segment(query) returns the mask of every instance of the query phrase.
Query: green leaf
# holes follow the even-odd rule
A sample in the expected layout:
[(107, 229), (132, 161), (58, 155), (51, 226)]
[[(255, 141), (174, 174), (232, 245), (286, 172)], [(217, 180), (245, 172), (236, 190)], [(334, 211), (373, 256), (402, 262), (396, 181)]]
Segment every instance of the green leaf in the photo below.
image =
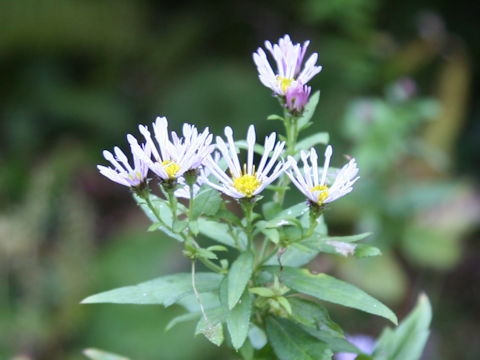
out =
[(318, 144), (328, 144), (329, 140), (329, 134), (325, 132), (319, 132), (321, 133), (316, 133), (300, 141), (296, 144), (295, 149), (296, 153), (300, 152), (302, 150), (307, 150), (314, 146)]
[(128, 358), (115, 354), (103, 351), (98, 349), (92, 348), (88, 348), (83, 351), (83, 354), (87, 357), (92, 360), (129, 360)]
[[(191, 282), (191, 273), (180, 273), (178, 274), (168, 275), (135, 285), (123, 287), (100, 293), (88, 297), (81, 302), (82, 304), (93, 303), (141, 304), (161, 304), (167, 307), (186, 296), (193, 293)], [(207, 292), (217, 290), (223, 277), (222, 275), (213, 273), (196, 273), (196, 284), (199, 292)]]
[(197, 312), (193, 313), (186, 313), (175, 317), (169, 322), (165, 328), (165, 331), (168, 331), (178, 324), (185, 322), (196, 320), (201, 316), (201, 312)]
[(309, 100), (305, 107), (304, 113), (302, 115), (297, 121), (297, 128), (299, 132), (306, 127), (309, 122), (313, 116), (316, 108), (318, 104), (320, 96), (320, 91), (316, 91), (313, 95), (311, 95)]
[(349, 242), (347, 243), (355, 242), (363, 240), (372, 235), (371, 231), (359, 234), (346, 236), (330, 236), (322, 237), (318, 240), (325, 241), (330, 241)]
[(200, 191), (197, 195), (194, 200), (192, 212), (192, 218), (197, 219), (201, 215), (212, 216), (216, 214), (220, 208), (223, 201), (218, 191), (212, 188), (208, 188)]
[(414, 309), (400, 324), (395, 330), (388, 328), (385, 329), (378, 340), (374, 352), (374, 360), (402, 360), (406, 359), (413, 360), (419, 360), (422, 354), (424, 347), (429, 335), (429, 330), (432, 314), (431, 306), (428, 298), (425, 294), (421, 294)]
[[(217, 221), (208, 220), (203, 218), (199, 218), (198, 221), (199, 229), (201, 234), (211, 239), (223, 244), (231, 247), (236, 248), (235, 240), (230, 236), (228, 225)], [(242, 238), (239, 238), (239, 245), (241, 249), (245, 249), (246, 243)]]
[(270, 288), (264, 287), (252, 287), (254, 288), (249, 288), (248, 291), (259, 296), (264, 297), (272, 297), (276, 295), (274, 291)]
[(247, 337), (249, 328), (252, 304), (250, 294), (246, 288), (240, 300), (231, 311), (228, 308), (228, 281), (223, 281), (221, 285), (220, 292), (221, 303), (224, 309), (227, 326), (231, 339), (233, 347), (237, 350), (243, 345)]
[(241, 254), (232, 264), (230, 270), (228, 274), (228, 294), (227, 298), (228, 308), (230, 311), (236, 305), (243, 293), (250, 278), (252, 274), (254, 262), (254, 253), (248, 251)]
[(223, 343), (224, 339), (222, 322), (224, 321), (224, 314), (222, 306), (217, 308), (211, 309), (206, 311), (208, 321), (202, 317), (197, 324), (195, 335), (202, 333), (209, 341), (218, 346), (219, 346)]
[[(321, 300), (357, 309), (369, 313), (381, 316), (397, 324), (397, 317), (391, 310), (382, 303), (358, 288), (352, 285), (325, 274), (312, 274), (307, 269), (303, 269), (288, 267), (284, 267), (282, 275), (282, 282), (290, 288), (301, 293), (312, 296)], [(277, 267), (266, 268), (273, 274), (278, 274), (279, 268)]]
[(173, 222), (172, 228), (173, 232), (177, 233), (181, 233), (187, 226), (188, 225), (188, 221), (184, 220), (175, 219)]
[(380, 250), (376, 247), (370, 245), (364, 244), (358, 244), (355, 250), (355, 251), (354, 255), (359, 258), (378, 256), (382, 254)]
[(333, 354), (326, 344), (311, 336), (298, 326), (288, 320), (279, 318), (267, 317), (266, 322), (266, 329), (269, 340), (277, 357), (281, 360), (331, 360)]
[(274, 114), (270, 115), (267, 118), (267, 120), (279, 120), (284, 121), (284, 118), (278, 115)]

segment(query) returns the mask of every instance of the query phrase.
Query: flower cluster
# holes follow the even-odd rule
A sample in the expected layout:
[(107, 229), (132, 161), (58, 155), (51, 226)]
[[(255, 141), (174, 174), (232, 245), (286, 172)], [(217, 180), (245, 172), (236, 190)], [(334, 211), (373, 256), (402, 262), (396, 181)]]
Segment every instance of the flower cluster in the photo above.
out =
[[(317, 152), (313, 147), (308, 152), (302, 151), (303, 175), (294, 157), (290, 156), (285, 160), (283, 154), (285, 141), (277, 141), (278, 135), (274, 132), (265, 138), (263, 153), (257, 167), (254, 163), (256, 140), (256, 131), (252, 124), (248, 129), (246, 141), (247, 145), (247, 160), (245, 164), (240, 163), (237, 146), (233, 137), (233, 131), (228, 125), (224, 130), (226, 141), (220, 136), (216, 136), (216, 144), (212, 144), (213, 136), (207, 127), (200, 133), (194, 125), (183, 124), (181, 137), (174, 130), (169, 134), (167, 118), (159, 116), (152, 125), (153, 137), (147, 126), (139, 124), (139, 130), (145, 140), (141, 145), (131, 133), (127, 135), (133, 159), (133, 166), (130, 165), (126, 155), (116, 146), (114, 150), (115, 155), (105, 150), (103, 155), (114, 167), (98, 166), (100, 173), (115, 182), (136, 189), (141, 188), (147, 184), (149, 170), (163, 183), (175, 188), (176, 197), (190, 198), (190, 185), (193, 185), (193, 194), (197, 194), (201, 185), (205, 184), (235, 199), (252, 198), (259, 194), (269, 185), (285, 173), (311, 203), (320, 206), (331, 202), (349, 193), (357, 179), (358, 170), (355, 159), (351, 159), (336, 175), (331, 183), (326, 183), (334, 174), (328, 172), (333, 150), (331, 146), (327, 146), (325, 153), (325, 160), (320, 177)], [(309, 42), (294, 45), (287, 34), (275, 46), (266, 40), (265, 45), (275, 60), (277, 67), (277, 74), (273, 71), (268, 62), (265, 52), (260, 47), (253, 55), (261, 82), (285, 100), (285, 106), (292, 112), (301, 112), (307, 102), (311, 89), (305, 84), (323, 68), (315, 65), (318, 57), (316, 53), (311, 55), (302, 70), (302, 64)], [(221, 163), (226, 164), (227, 169), (222, 168)], [(211, 153), (218, 149), (214, 158)]]

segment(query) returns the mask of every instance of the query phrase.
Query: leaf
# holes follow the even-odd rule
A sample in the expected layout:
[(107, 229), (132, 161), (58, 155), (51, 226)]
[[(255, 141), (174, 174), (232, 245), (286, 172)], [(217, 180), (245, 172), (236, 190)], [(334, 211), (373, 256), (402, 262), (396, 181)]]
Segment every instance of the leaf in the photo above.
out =
[(333, 354), (326, 344), (311, 336), (298, 326), (288, 320), (279, 318), (267, 317), (266, 322), (266, 329), (269, 340), (277, 357), (281, 360), (330, 360)]
[(278, 115), (274, 114), (270, 115), (267, 118), (267, 120), (279, 120), (284, 121), (284, 118)]
[(328, 144), (329, 140), (329, 134), (325, 132), (320, 132), (312, 135), (298, 142), (295, 147), (295, 152), (298, 153), (302, 150), (307, 150), (314, 146), (318, 144)]
[(254, 253), (248, 251), (241, 254), (232, 264), (230, 270), (228, 274), (228, 293), (227, 297), (228, 309), (231, 310), (236, 305), (243, 293), (250, 278), (252, 274), (254, 262)]
[[(235, 242), (231, 235), (230, 236), (228, 225), (220, 222), (209, 220), (203, 218), (199, 218), (198, 221), (199, 229), (201, 234), (206, 236), (211, 239), (231, 247), (236, 248)], [(239, 244), (243, 250), (246, 244), (240, 237)]]
[(366, 232), (364, 233), (347, 236), (331, 236), (321, 237), (320, 240), (323, 241), (348, 242), (349, 243), (363, 240), (368, 237), (372, 235), (372, 233), (370, 232)]
[[(321, 300), (357, 309), (369, 313), (381, 316), (397, 324), (397, 317), (391, 310), (382, 303), (355, 286), (337, 279), (331, 276), (322, 273), (318, 274), (312, 274), (307, 269), (303, 269), (288, 267), (284, 267), (282, 274), (282, 282), (290, 288), (301, 293), (312, 296)], [(279, 267), (270, 267), (266, 269), (273, 274), (278, 274)]]
[(218, 346), (219, 346), (223, 343), (224, 339), (222, 322), (224, 321), (224, 313), (222, 307), (219, 307), (206, 311), (208, 322), (202, 317), (197, 324), (195, 335), (202, 333), (209, 341)]
[(313, 116), (316, 108), (318, 104), (320, 96), (320, 91), (316, 91), (310, 98), (308, 102), (305, 107), (305, 109), (302, 116), (297, 120), (297, 128), (299, 132), (308, 125), (307, 125)]
[(212, 188), (206, 188), (208, 189), (201, 190), (195, 198), (194, 200), (192, 212), (192, 218), (196, 219), (203, 214), (208, 216), (212, 216), (216, 214), (220, 208), (223, 201), (218, 191), (217, 191)]
[(165, 331), (168, 331), (178, 324), (198, 319), (201, 315), (201, 313), (200, 312), (197, 312), (193, 313), (186, 313), (175, 317), (169, 322), (165, 328)]
[(173, 232), (177, 233), (181, 233), (187, 226), (188, 225), (188, 221), (184, 220), (175, 219), (173, 222), (172, 228)]
[(358, 244), (355, 250), (355, 251), (354, 255), (359, 258), (378, 256), (382, 254), (382, 252), (376, 247), (370, 245), (364, 244)]
[(402, 360), (406, 359), (413, 360), (419, 360), (422, 354), (424, 347), (429, 335), (429, 330), (432, 314), (431, 306), (428, 298), (425, 294), (421, 294), (414, 309), (400, 324), (395, 330), (388, 328), (385, 329), (378, 340), (374, 352), (374, 360)]
[[(161, 304), (167, 307), (193, 292), (191, 282), (191, 273), (180, 273), (178, 274), (168, 275), (135, 285), (123, 287), (100, 293), (88, 297), (81, 302), (82, 304), (93, 303), (141, 304)], [(222, 275), (213, 273), (196, 273), (196, 284), (199, 292), (207, 292), (217, 290), (223, 277)]]
[(233, 347), (237, 350), (243, 345), (247, 337), (249, 328), (252, 303), (248, 289), (245, 290), (240, 300), (231, 311), (229, 310), (227, 301), (228, 283), (227, 281), (223, 281), (220, 288), (220, 296), (225, 315), (227, 327), (230, 335)]
[(128, 358), (115, 354), (103, 351), (98, 349), (92, 348), (88, 348), (83, 351), (83, 354), (87, 357), (92, 360), (129, 360)]

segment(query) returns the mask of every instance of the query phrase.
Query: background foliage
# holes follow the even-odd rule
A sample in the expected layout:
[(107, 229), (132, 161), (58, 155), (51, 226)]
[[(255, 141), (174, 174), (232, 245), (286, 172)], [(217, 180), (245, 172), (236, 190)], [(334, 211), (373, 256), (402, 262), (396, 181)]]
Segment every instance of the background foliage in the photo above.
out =
[[(192, 341), (193, 325), (184, 323), (166, 333), (164, 327), (180, 310), (154, 307), (79, 306), (78, 302), (88, 294), (188, 269), (188, 263), (181, 257), (178, 243), (158, 240), (158, 234), (144, 232), (148, 225), (126, 191), (98, 175), (94, 165), (101, 162), (101, 150), (126, 145), (124, 133), (136, 133), (137, 123), (149, 124), (156, 115), (166, 115), (174, 127), (189, 121), (218, 133), (227, 124), (243, 134), (251, 122), (264, 134), (276, 125), (263, 119), (276, 110), (276, 102), (258, 80), (251, 54), (266, 39), (275, 40), (289, 32), (295, 42), (311, 39), (310, 51), (318, 51), (324, 69), (310, 84), (322, 91), (313, 130), (332, 132), (336, 148), (357, 158), (362, 177), (356, 190), (327, 214), (332, 234), (350, 234), (354, 231), (373, 231), (372, 243), (382, 248), (383, 257), (358, 260), (332, 256), (314, 260), (310, 268), (340, 275), (383, 300), (402, 318), (412, 308), (419, 292), (425, 289), (433, 304), (432, 333), (424, 359), (478, 359), (479, 287), (479, 198), (478, 191), (480, 148), (478, 65), (480, 45), (476, 20), (468, 2), (342, 0), (338, 1), (178, 2), (174, 5), (150, 0), (117, 2), (108, 0), (67, 2), (56, 0), (0, 0), (0, 285), (0, 358), (35, 359), (82, 359), (81, 350), (90, 346), (106, 349), (137, 359), (224, 359), (228, 357), (199, 337)], [(331, 310), (352, 332), (377, 335), (386, 323), (357, 313)]]

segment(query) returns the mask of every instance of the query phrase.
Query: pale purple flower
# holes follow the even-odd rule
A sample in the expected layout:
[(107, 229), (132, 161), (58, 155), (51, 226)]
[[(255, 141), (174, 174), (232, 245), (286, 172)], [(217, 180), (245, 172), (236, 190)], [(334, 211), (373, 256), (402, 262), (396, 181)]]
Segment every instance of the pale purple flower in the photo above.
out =
[[(361, 351), (366, 354), (371, 355), (374, 349), (375, 345), (375, 341), (372, 337), (365, 335), (360, 335), (348, 336), (347, 334), (347, 340), (354, 345)], [(335, 354), (335, 360), (354, 360), (358, 357), (356, 353), (349, 353), (344, 352)]]
[(291, 86), (287, 88), (286, 97), (286, 106), (290, 113), (297, 114), (301, 114), (303, 111), (305, 106), (308, 102), (310, 93), (311, 91), (311, 87), (297, 83), (296, 86)]
[(158, 149), (152, 139), (151, 134), (147, 127), (143, 125), (138, 126), (140, 131), (144, 137), (147, 145), (151, 148), (151, 152), (147, 154), (137, 143), (132, 144), (132, 149), (149, 167), (154, 173), (164, 180), (179, 179), (185, 172), (199, 168), (206, 156), (210, 154), (214, 149), (214, 145), (211, 145), (212, 137), (207, 128), (199, 134), (195, 126), (188, 124), (184, 124), (182, 129), (183, 137), (181, 138), (174, 132), (171, 133), (172, 140), (169, 139), (168, 126), (168, 120), (164, 117), (158, 117), (153, 124), (154, 136), (158, 145)]
[[(113, 168), (100, 165), (96, 165), (100, 173), (111, 180), (125, 186), (132, 187), (136, 187), (144, 183), (148, 173), (148, 165), (139, 157), (137, 153), (133, 151), (132, 143), (131, 139), (134, 139), (132, 135), (128, 134), (127, 139), (129, 140), (133, 159), (133, 166), (131, 166), (126, 155), (117, 147), (114, 148), (114, 155), (110, 152), (106, 150), (103, 151), (103, 157), (112, 164)], [(142, 149), (142, 153), (146, 154), (150, 154), (150, 149), (148, 144), (140, 146), (137, 142), (137, 146)]]
[(322, 70), (322, 66), (317, 66), (316, 64), (318, 57), (318, 53), (314, 53), (308, 58), (302, 70), (302, 64), (310, 41), (306, 41), (303, 46), (299, 43), (293, 44), (288, 34), (282, 38), (280, 38), (278, 44), (273, 45), (268, 41), (265, 42), (265, 46), (273, 58), (276, 64), (276, 73), (272, 68), (263, 49), (259, 47), (253, 55), (253, 58), (258, 70), (260, 81), (267, 87), (273, 90), (276, 95), (283, 96), (287, 95), (287, 89), (292, 86), (297, 86), (297, 84), (305, 85), (317, 74)]
[[(282, 161), (276, 162), (285, 147), (285, 142), (276, 142), (276, 134), (272, 133), (265, 138), (264, 152), (257, 169), (253, 163), (254, 149), (256, 138), (254, 125), (250, 125), (247, 135), (247, 163), (241, 166), (239, 160), (233, 137), (233, 131), (228, 125), (225, 129), (225, 135), (227, 139), (227, 144), (221, 137), (217, 137), (217, 146), (226, 162), (229, 169), (229, 175), (224, 171), (211, 156), (207, 157), (206, 166), (212, 174), (221, 184), (218, 184), (206, 179), (206, 183), (210, 186), (234, 198), (250, 198), (260, 193), (268, 185), (278, 178), (288, 165)], [(270, 153), (272, 153), (271, 157), (269, 158)]]
[(344, 196), (353, 190), (353, 185), (359, 178), (357, 175), (359, 170), (354, 157), (344, 166), (341, 168), (330, 187), (326, 182), (331, 157), (333, 153), (332, 147), (328, 145), (325, 152), (325, 159), (321, 177), (319, 180), (318, 159), (317, 153), (313, 147), (308, 154), (302, 150), (301, 157), (303, 164), (303, 175), (299, 168), (297, 162), (293, 157), (289, 156), (289, 162), (291, 167), (287, 172), (287, 174), (296, 187), (312, 202), (320, 206), (324, 204), (332, 202)]

